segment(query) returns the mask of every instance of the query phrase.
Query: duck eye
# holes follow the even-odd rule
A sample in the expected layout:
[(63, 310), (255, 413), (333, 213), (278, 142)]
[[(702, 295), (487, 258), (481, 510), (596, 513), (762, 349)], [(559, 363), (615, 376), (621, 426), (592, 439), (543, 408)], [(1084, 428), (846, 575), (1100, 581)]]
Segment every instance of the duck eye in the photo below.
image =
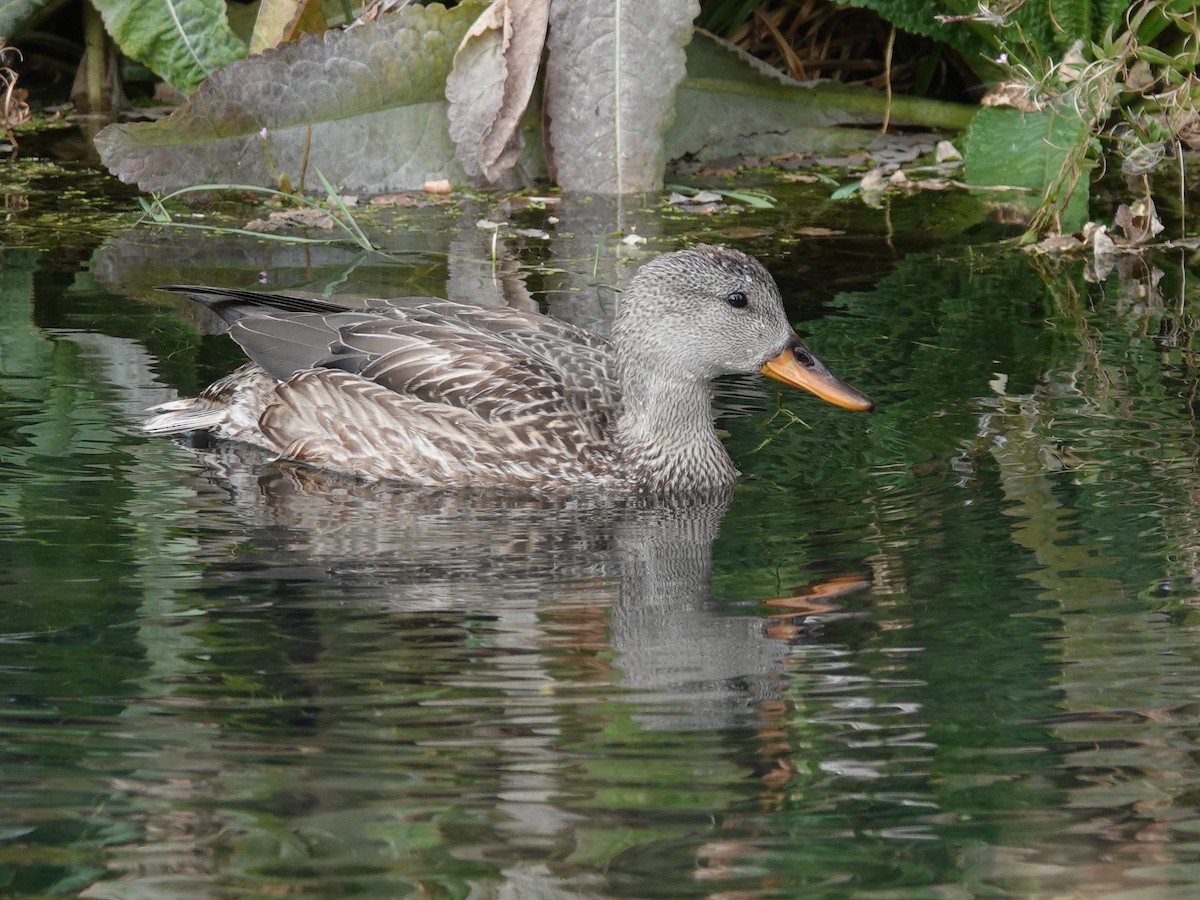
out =
[(745, 308), (748, 304), (748, 299), (745, 293), (739, 291), (735, 291), (726, 296), (726, 302), (732, 307), (738, 309)]
[(815, 364), (815, 360), (813, 356), (803, 348), (798, 346), (793, 348), (793, 355), (796, 361), (802, 366), (806, 368), (812, 368)]

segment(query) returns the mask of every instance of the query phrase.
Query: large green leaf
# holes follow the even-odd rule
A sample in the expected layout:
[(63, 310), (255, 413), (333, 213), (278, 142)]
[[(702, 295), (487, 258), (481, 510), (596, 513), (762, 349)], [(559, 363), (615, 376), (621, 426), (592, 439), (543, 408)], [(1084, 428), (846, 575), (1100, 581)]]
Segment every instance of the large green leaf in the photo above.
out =
[(1049, 9), (1057, 26), (1056, 47), (1061, 50), (1078, 39), (1083, 39), (1085, 43), (1100, 40), (1109, 28), (1117, 27), (1123, 20), (1126, 12), (1131, 4), (1130, 0), (1051, 0)]
[(990, 107), (981, 108), (964, 136), (964, 156), (966, 180), (971, 185), (982, 187), (1010, 186), (1028, 191), (1024, 196), (1032, 202), (1054, 210), (1063, 230), (1069, 231), (1080, 227), (1087, 220), (1089, 192), (1088, 174), (1090, 169), (1082, 156), (1090, 134), (1089, 125), (1071, 108), (1064, 105), (1026, 113), (1012, 108)]
[(108, 32), (125, 54), (142, 63), (179, 90), (190, 93), (212, 72), (245, 56), (248, 48), (230, 30), (225, 14), (225, 0), (93, 0), (103, 19)]
[(933, 38), (944, 43), (958, 51), (973, 68), (987, 67), (989, 59), (997, 55), (997, 33), (994, 27), (976, 25), (968, 20), (956, 21), (939, 20), (939, 16), (959, 17), (975, 13), (978, 9), (974, 0), (938, 0), (932, 3), (921, 0), (845, 0), (849, 5), (870, 9), (886, 21), (904, 31)]
[(0, 0), (0, 35), (10, 39), (19, 32), (20, 27), (35, 13), (56, 3), (58, 0)]
[(448, 10), (440, 6), (410, 6), (379, 21), (348, 30), (307, 37), (216, 71), (176, 113), (158, 122), (109, 126), (95, 139), (104, 163), (124, 181), (136, 183), (142, 190), (162, 192), (200, 183), (275, 185), (283, 174), (295, 185), (317, 168), (339, 189), (373, 192), (417, 188), (430, 178), (463, 178), (449, 137), (444, 89), (456, 47), (484, 6), (476, 0)]
[(1002, 51), (1010, 53), (1010, 61), (1043, 66), (1052, 58), (1056, 58), (1079, 38), (1085, 41), (1099, 38), (1107, 26), (1128, 4), (1128, 0), (1030, 0), (1015, 5), (1004, 15), (994, 20), (981, 16), (982, 5), (973, 0), (845, 0), (850, 5), (868, 8), (890, 23), (908, 32), (934, 38), (957, 50), (976, 71), (986, 77), (999, 74), (994, 61)]

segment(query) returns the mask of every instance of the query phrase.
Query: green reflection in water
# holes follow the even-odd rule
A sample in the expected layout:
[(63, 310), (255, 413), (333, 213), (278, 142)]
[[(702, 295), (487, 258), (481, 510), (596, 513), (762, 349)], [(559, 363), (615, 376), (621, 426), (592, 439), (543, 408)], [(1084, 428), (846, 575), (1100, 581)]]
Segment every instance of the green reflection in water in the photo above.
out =
[(33, 253), (5, 253), (0, 367), (0, 576), (4, 583), (0, 706), (2, 798), (0, 881), (11, 894), (88, 889), (90, 896), (270, 893), (491, 896), (506, 888), (540, 896), (680, 897), (743, 890), (757, 896), (929, 895), (933, 890), (1100, 893), (1117, 889), (1183, 890), (1195, 882), (1196, 835), (1196, 486), (1190, 287), (1177, 276), (1094, 287), (1062, 273), (1040, 274), (1021, 256), (949, 250), (899, 258), (873, 287), (837, 294), (834, 315), (804, 323), (814, 350), (880, 403), (873, 417), (854, 417), (760, 385), (735, 390), (730, 446), (749, 477), (723, 508), (635, 508), (586, 500), (563, 504), (368, 488), (257, 468), (232, 452), (143, 440), (131, 426), (168, 383), (187, 389), (223, 351), (169, 307), (124, 301)]

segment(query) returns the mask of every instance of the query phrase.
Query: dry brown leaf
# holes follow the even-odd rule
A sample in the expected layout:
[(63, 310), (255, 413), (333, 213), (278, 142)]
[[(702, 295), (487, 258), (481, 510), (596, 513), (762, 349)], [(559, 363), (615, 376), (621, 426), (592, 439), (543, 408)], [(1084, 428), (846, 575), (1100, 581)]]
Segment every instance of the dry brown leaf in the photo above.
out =
[(876, 168), (866, 173), (860, 183), (860, 191), (864, 192), (881, 191), (885, 188), (885, 179), (883, 170)]
[(1038, 101), (1035, 97), (1031, 87), (1021, 82), (1008, 82), (1000, 84), (988, 91), (980, 101), (980, 106), (1007, 107), (1012, 107), (1024, 112), (1036, 112), (1043, 108), (1044, 104)]
[(270, 212), (266, 220), (260, 219), (253, 220), (245, 226), (248, 231), (278, 231), (291, 227), (314, 227), (326, 230), (332, 230), (336, 225), (330, 213), (320, 209), (309, 207), (295, 209)]
[(1193, 109), (1181, 109), (1171, 116), (1171, 126), (1174, 134), (1180, 141), (1192, 150), (1200, 149), (1200, 113)]
[(1040, 241), (1025, 248), (1026, 252), (1038, 253), (1056, 257), (1075, 254), (1081, 251), (1084, 245), (1082, 241), (1074, 235), (1052, 234)]
[(328, 26), (319, 0), (261, 0), (249, 46), (250, 53), (258, 53), (295, 39), (304, 33), (319, 34), (326, 30)]
[(940, 165), (946, 163), (961, 163), (963, 159), (961, 154), (952, 142), (945, 140), (937, 142), (935, 149), (935, 162)]
[(456, 145), (456, 155), (468, 174), (494, 183), (516, 164), (524, 147), (520, 124), (534, 87), (545, 39), (549, 12), (549, 0), (499, 0), (486, 9), (471, 27), (459, 47), (446, 88), (446, 95), (449, 102), (450, 134)]
[(1164, 226), (1158, 216), (1152, 200), (1148, 197), (1139, 200), (1131, 205), (1120, 204), (1114, 217), (1114, 225), (1122, 230), (1126, 239), (1132, 244), (1138, 245), (1146, 243), (1164, 230)]
[(384, 206), (392, 206), (408, 208), (420, 208), (429, 207), (445, 201), (441, 198), (432, 198), (422, 193), (404, 193), (380, 195), (371, 198), (369, 202), (371, 205)]
[(1138, 60), (1131, 66), (1125, 79), (1124, 89), (1129, 92), (1140, 94), (1150, 89), (1156, 80), (1151, 71), (1149, 63), (1144, 60)]
[(714, 231), (714, 234), (731, 241), (738, 240), (750, 240), (769, 236), (773, 233), (772, 229), (764, 227), (742, 226), (731, 226)]
[(1085, 279), (1097, 283), (1104, 280), (1112, 270), (1118, 258), (1118, 249), (1112, 238), (1108, 235), (1106, 227), (1089, 221), (1083, 228), (1083, 239), (1085, 244), (1090, 246), (1092, 255), (1085, 270)]
[(1083, 52), (1083, 39), (1077, 39), (1067, 50), (1057, 68), (1057, 75), (1060, 81), (1065, 84), (1070, 84), (1078, 80), (1087, 67), (1088, 62)]
[(3, 106), (0, 112), (3, 117), (2, 127), (8, 129), (25, 124), (31, 120), (31, 111), (27, 101), (28, 93), (24, 88), (14, 88), (5, 92)]

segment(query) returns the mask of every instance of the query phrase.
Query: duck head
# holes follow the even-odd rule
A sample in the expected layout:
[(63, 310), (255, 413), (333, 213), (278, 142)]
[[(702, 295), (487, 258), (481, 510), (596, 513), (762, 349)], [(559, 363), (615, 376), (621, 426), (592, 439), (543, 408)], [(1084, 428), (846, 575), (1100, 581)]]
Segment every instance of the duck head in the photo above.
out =
[(873, 409), (872, 400), (836, 377), (799, 339), (785, 315), (782, 299), (774, 279), (757, 260), (739, 251), (701, 244), (689, 249), (665, 254), (646, 264), (636, 275), (622, 299), (612, 334), (626, 369), (670, 381), (710, 381), (719, 375), (758, 372), (809, 392), (834, 405), (864, 412)]

